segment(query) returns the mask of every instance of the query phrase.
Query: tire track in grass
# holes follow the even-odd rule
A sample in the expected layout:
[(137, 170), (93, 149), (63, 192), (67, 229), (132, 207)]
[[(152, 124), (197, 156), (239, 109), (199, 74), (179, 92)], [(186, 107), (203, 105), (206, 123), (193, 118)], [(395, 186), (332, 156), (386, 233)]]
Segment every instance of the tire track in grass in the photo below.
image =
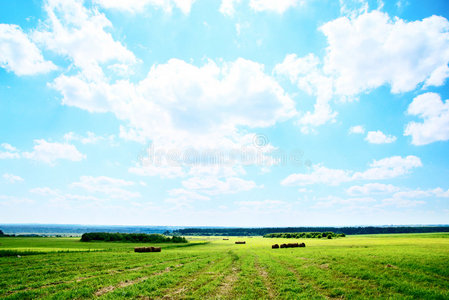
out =
[[(45, 289), (57, 286), (64, 284), (70, 284), (84, 282), (82, 281), (113, 275), (117, 275), (130, 272), (133, 272), (153, 267), (160, 265), (171, 263), (182, 260), (190, 256), (186, 256), (184, 257), (178, 257), (174, 259), (166, 260), (151, 264), (147, 264), (143, 266), (128, 269), (110, 270), (105, 270), (105, 273), (97, 275), (90, 275), (77, 278), (73, 280), (52, 282), (38, 287), (29, 287), (24, 289), (9, 291), (0, 297), (11, 296), (15, 294), (32, 291)], [(193, 259), (188, 261), (189, 262), (200, 259), (201, 255), (195, 255)], [(70, 286), (64, 288), (65, 291), (71, 288)]]
[[(170, 272), (172, 269), (171, 267), (167, 267), (162, 271), (157, 272), (152, 274), (153, 275), (141, 277), (133, 280), (127, 281), (123, 281), (116, 285), (115, 286), (113, 285), (102, 288), (96, 292), (95, 293), (94, 295), (98, 297), (102, 296), (113, 291), (118, 288), (124, 288), (144, 281), (150, 278), (150, 277), (159, 276), (166, 273)], [(180, 264), (175, 267), (180, 267), (184, 264)]]
[[(424, 274), (421, 282), (413, 277), (416, 276), (423, 275), (421, 273), (417, 274), (408, 269), (387, 264), (385, 267), (383, 263), (369, 264), (362, 260), (358, 260), (357, 263), (358, 268), (354, 269), (347, 269), (338, 268), (341, 263), (331, 271), (337, 273), (342, 277), (348, 278), (353, 281), (350, 283), (362, 283), (361, 289), (365, 292), (367, 291), (366, 286), (368, 285), (375, 295), (370, 294), (361, 296), (374, 297), (379, 296), (376, 292), (380, 290), (384, 290), (388, 291), (388, 297), (405, 297), (432, 298), (439, 297), (435, 293), (441, 293), (441, 287), (439, 285), (440, 291), (435, 290), (436, 287), (428, 287), (432, 282), (429, 277), (428, 281), (423, 280), (430, 275)], [(395, 285), (391, 283), (394, 280), (400, 281), (400, 285)], [(346, 291), (354, 288), (345, 286)], [(388, 268), (392, 268), (387, 274), (385, 273)], [(399, 273), (401, 277), (398, 277)], [(442, 290), (448, 290), (443, 288)], [(422, 289), (419, 291), (416, 289)]]
[[(315, 262), (311, 261), (310, 263), (305, 264), (300, 267), (307, 268), (311, 267), (315, 268), (318, 272), (322, 273), (324, 272), (332, 278), (328, 278), (334, 282), (339, 282), (343, 284), (343, 289), (345, 292), (345, 296), (354, 297), (379, 297), (378, 291), (382, 289), (374, 280), (370, 279), (365, 279), (358, 277), (349, 275), (338, 269), (334, 266), (340, 266), (342, 265), (347, 266), (352, 264), (356, 264), (360, 270), (360, 263), (354, 263), (354, 259), (350, 262), (346, 262), (342, 261), (331, 263)], [(400, 297), (401, 295), (396, 293), (389, 296)], [(317, 278), (313, 274), (308, 276), (313, 276), (316, 281)], [(349, 291), (350, 295), (346, 295)]]
[(190, 288), (190, 285), (193, 285), (195, 281), (197, 281), (200, 276), (204, 274), (209, 270), (215, 265), (220, 263), (227, 257), (220, 257), (222, 258), (218, 258), (218, 260), (214, 261), (197, 271), (192, 274), (189, 279), (185, 280), (183, 280), (177, 285), (173, 288), (170, 288), (163, 291), (164, 296), (163, 297), (159, 297), (156, 299), (175, 299), (182, 298), (181, 294), (187, 292), (185, 291), (190, 291), (190, 292), (195, 290), (198, 288), (194, 289)]
[(255, 259), (255, 263), (254, 265), (257, 271), (259, 276), (262, 280), (266, 289), (267, 289), (267, 295), (269, 299), (275, 299), (275, 295), (272, 284), (270, 280), (269, 275), (266, 268), (260, 265), (259, 260), (259, 258), (256, 254)]
[(325, 290), (318, 286), (314, 283), (308, 280), (299, 274), (296, 269), (282, 261), (279, 257), (275, 257), (270, 255), (269, 261), (264, 263), (264, 264), (268, 269), (273, 268), (277, 269), (275, 274), (271, 274), (275, 276), (275, 278), (279, 276), (278, 272), (288, 272), (281, 275), (286, 279), (292, 277), (294, 284), (288, 287), (287, 291), (295, 293), (292, 295), (282, 295), (283, 290), (286, 290), (286, 287), (281, 286), (280, 295), (277, 296), (284, 298), (289, 297), (287, 298), (294, 297), (311, 298), (315, 299), (320, 298), (328, 299), (332, 299), (332, 297), (327, 296)]
[(237, 282), (241, 268), (237, 263), (239, 259), (238, 255), (233, 252), (232, 251), (232, 250), (228, 252), (231, 256), (231, 263), (229, 266), (228, 272), (225, 273), (223, 278), (221, 282), (216, 291), (216, 292), (215, 296), (219, 298), (223, 297), (224, 299), (228, 298), (232, 291), (236, 282)]

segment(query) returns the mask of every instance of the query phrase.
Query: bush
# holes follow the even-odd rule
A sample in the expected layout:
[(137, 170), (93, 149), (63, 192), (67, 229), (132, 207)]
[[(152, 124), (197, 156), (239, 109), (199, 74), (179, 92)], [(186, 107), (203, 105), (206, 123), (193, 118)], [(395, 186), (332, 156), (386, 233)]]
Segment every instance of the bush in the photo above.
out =
[(94, 232), (89, 233), (84, 233), (81, 237), (81, 242), (98, 241), (111, 241), (131, 242), (138, 243), (142, 242), (161, 243), (165, 243), (169, 242), (176, 243), (187, 243), (187, 241), (184, 237), (176, 236), (168, 237), (160, 234), (126, 233), (116, 233)]

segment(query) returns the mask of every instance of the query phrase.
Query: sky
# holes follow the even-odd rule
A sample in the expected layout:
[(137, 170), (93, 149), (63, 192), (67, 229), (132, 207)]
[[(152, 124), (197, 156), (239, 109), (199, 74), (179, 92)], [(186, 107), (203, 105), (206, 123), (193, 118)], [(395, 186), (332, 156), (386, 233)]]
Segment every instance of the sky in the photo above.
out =
[(449, 224), (449, 3), (445, 0), (414, 1), (318, 0), (44, 0), (0, 1), (0, 223), (25, 223), (202, 226), (313, 226)]

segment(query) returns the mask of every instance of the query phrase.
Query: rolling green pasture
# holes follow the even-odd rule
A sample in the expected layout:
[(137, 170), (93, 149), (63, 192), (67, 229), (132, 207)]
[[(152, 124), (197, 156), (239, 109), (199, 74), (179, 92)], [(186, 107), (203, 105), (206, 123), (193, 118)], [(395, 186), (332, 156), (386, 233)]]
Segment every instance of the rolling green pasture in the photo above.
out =
[[(449, 233), (419, 234), (352, 236), (335, 239), (270, 239), (258, 237), (230, 237), (228, 241), (220, 237), (191, 237), (188, 244), (151, 244), (162, 247), (162, 253), (133, 253), (133, 247), (150, 245), (110, 242), (80, 242), (78, 238), (0, 238), (0, 298), (13, 299), (52, 298), (60, 299), (75, 298), (124, 298), (157, 299), (198, 298), (226, 299), (230, 298), (253, 299), (305, 298), (310, 299), (341, 298), (449, 299)], [(271, 249), (271, 243), (306, 242), (306, 248)], [(246, 245), (233, 244), (238, 240), (246, 240)]]

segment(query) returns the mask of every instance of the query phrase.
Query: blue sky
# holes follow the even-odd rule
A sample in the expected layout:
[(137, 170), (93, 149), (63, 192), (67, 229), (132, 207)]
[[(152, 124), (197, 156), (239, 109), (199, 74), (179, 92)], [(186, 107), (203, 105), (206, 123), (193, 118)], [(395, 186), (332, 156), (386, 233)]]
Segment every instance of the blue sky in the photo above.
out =
[(0, 222), (5, 223), (41, 223), (236, 226), (291, 226), (403, 224), (449, 224), (449, 88), (449, 6), (446, 1), (282, 0), (143, 0), (93, 0), (1, 1), (0, 8)]

